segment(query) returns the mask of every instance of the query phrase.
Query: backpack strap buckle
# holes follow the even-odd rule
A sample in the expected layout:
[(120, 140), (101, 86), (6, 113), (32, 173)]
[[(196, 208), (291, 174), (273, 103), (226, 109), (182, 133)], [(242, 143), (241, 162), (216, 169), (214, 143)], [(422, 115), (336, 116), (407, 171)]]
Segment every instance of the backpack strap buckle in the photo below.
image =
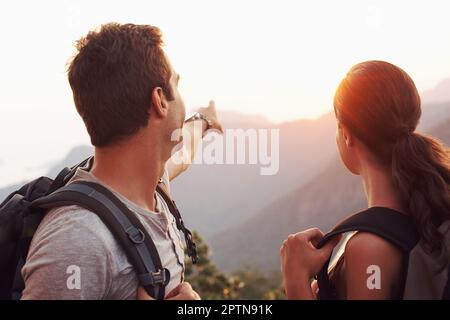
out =
[(166, 286), (170, 280), (170, 273), (168, 269), (164, 268), (155, 272), (151, 272), (139, 275), (139, 281), (141, 285), (146, 286), (150, 286), (154, 287), (158, 285)]
[(192, 233), (189, 229), (185, 228), (184, 229), (185, 239), (187, 247), (188, 256), (191, 258), (193, 264), (196, 264), (198, 261), (198, 255), (196, 245), (194, 241), (193, 240)]
[(127, 234), (129, 238), (132, 242), (136, 244), (140, 244), (144, 242), (145, 240), (145, 235), (142, 230), (133, 226), (130, 226), (126, 231)]

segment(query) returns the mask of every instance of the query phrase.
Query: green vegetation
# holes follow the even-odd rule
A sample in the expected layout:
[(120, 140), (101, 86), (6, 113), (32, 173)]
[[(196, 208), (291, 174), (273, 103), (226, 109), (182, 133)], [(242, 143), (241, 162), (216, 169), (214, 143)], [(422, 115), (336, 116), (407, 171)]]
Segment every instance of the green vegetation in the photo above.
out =
[(210, 250), (208, 246), (195, 231), (192, 236), (197, 245), (199, 259), (197, 264), (193, 265), (190, 259), (186, 259), (186, 268), (185, 275), (186, 281), (190, 282), (195, 290), (199, 293), (202, 299), (284, 299), (284, 295), (280, 273), (274, 273), (267, 275), (254, 268), (242, 268), (228, 275), (220, 271), (214, 263), (210, 259)]

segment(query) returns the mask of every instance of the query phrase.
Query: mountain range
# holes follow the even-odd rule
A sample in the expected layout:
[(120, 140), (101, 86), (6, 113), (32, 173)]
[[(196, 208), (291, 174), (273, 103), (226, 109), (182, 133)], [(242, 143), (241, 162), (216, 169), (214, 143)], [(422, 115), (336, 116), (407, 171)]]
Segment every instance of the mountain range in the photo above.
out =
[[(223, 269), (229, 271), (244, 265), (256, 266), (265, 271), (278, 270), (278, 249), (287, 235), (312, 226), (317, 226), (324, 230), (328, 229), (345, 216), (366, 207), (361, 183), (359, 178), (348, 173), (338, 159), (335, 143), (335, 134), (336, 128), (334, 114), (330, 112), (316, 119), (307, 120), (303, 119), (276, 124), (258, 115), (249, 115), (239, 112), (220, 112), (220, 117), (226, 129), (279, 129), (279, 173), (272, 176), (260, 176), (260, 165), (243, 164), (229, 165), (220, 165), (192, 164), (189, 170), (172, 182), (171, 190), (184, 217), (187, 225), (201, 234), (212, 248), (213, 260)], [(450, 79), (422, 94), (423, 110), (419, 130), (435, 134), (448, 144), (450, 143)], [(54, 177), (63, 166), (72, 166), (93, 153), (93, 148), (89, 146), (77, 146), (67, 156), (49, 169), (48, 176)], [(16, 184), (0, 190), (0, 200), (20, 185)]]
[[(231, 271), (240, 267), (257, 267), (262, 270), (267, 271), (279, 270), (279, 248), (288, 235), (312, 227), (318, 227), (325, 232), (342, 219), (367, 207), (366, 201), (361, 180), (347, 171), (336, 155), (331, 161), (323, 172), (314, 177), (306, 184), (292, 190), (263, 208), (251, 218), (234, 227), (220, 233), (213, 237), (210, 241), (213, 252), (213, 259), (223, 270)], [(448, 118), (427, 132), (440, 139), (450, 146), (450, 113)]]

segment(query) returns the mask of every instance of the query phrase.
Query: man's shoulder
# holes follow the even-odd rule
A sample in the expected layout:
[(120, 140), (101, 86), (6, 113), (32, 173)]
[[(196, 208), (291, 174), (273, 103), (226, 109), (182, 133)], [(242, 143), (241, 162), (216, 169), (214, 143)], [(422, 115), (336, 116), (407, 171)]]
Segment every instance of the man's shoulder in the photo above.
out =
[(68, 205), (50, 209), (44, 217), (37, 230), (33, 238), (32, 245), (41, 242), (45, 243), (50, 240), (55, 241), (59, 239), (65, 242), (65, 246), (79, 247), (83, 247), (87, 249), (95, 247), (113, 250), (112, 249), (117, 247), (113, 234), (95, 213), (77, 205)]
[(77, 224), (85, 227), (89, 229), (94, 229), (106, 227), (98, 216), (93, 212), (77, 205), (68, 205), (50, 209), (46, 214), (43, 219), (38, 229), (45, 227), (63, 227), (68, 225)]
[[(112, 235), (96, 214), (79, 206), (71, 205), (50, 209), (39, 226), (32, 240), (25, 265), (22, 269), (22, 275), (25, 283), (24, 298), (29, 299), (53, 298), (57, 297), (61, 299), (100, 299), (106, 297), (111, 290), (113, 281), (121, 270), (129, 266), (124, 255), (120, 250)], [(75, 269), (80, 278), (82, 285), (75, 290), (68, 289), (67, 281)]]

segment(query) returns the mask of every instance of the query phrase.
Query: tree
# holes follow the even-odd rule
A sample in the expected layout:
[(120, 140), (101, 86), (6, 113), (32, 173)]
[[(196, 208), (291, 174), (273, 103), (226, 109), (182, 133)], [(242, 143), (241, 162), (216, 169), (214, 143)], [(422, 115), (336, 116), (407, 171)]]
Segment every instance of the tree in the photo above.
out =
[(274, 273), (267, 277), (259, 271), (253, 268), (246, 268), (236, 271), (230, 276), (220, 271), (210, 258), (211, 253), (209, 247), (198, 234), (195, 230), (192, 237), (197, 245), (198, 258), (199, 257), (197, 264), (193, 265), (190, 259), (186, 259), (185, 266), (185, 279), (192, 284), (193, 287), (203, 299), (282, 299), (284, 295), (281, 285), (281, 277), (279, 273)]

